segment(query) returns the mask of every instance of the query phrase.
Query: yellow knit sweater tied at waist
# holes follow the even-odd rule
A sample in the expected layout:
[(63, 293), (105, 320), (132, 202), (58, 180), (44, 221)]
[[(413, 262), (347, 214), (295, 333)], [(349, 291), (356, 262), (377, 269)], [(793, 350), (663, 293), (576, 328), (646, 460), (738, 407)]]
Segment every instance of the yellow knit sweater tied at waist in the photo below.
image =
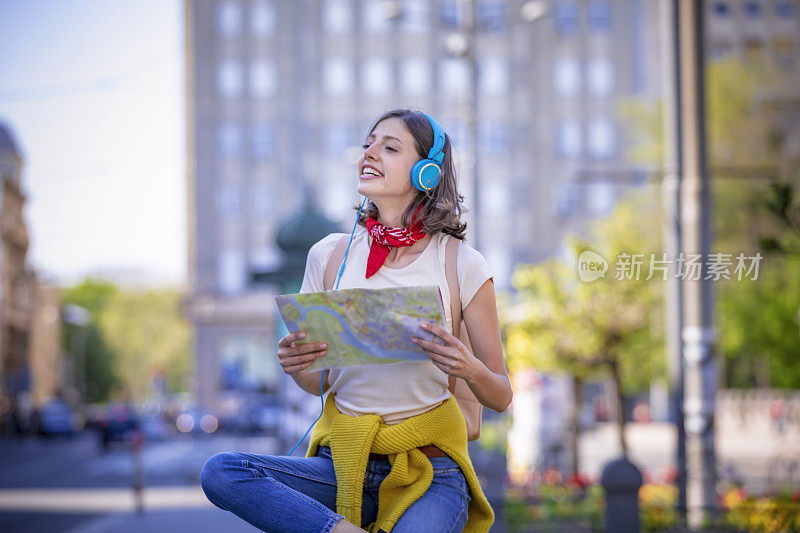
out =
[(382, 531), (390, 532), (405, 510), (426, 492), (433, 478), (433, 470), (429, 459), (417, 447), (432, 444), (447, 454), (458, 464), (466, 478), (471, 496), (468, 511), (468, 519), (464, 532), (487, 532), (494, 520), (494, 514), (480, 486), (468, 454), (466, 424), (456, 401), (452, 396), (438, 407), (394, 425), (386, 425), (378, 415), (367, 415), (354, 417), (341, 413), (335, 405), (332, 393), (325, 402), (322, 416), (315, 426), (306, 456), (315, 457), (318, 446), (330, 446), (337, 480), (337, 511), (353, 524), (360, 525), (364, 477), (370, 453), (387, 455), (392, 466), (391, 471), (380, 485), (377, 520), (367, 528), (372, 532)]

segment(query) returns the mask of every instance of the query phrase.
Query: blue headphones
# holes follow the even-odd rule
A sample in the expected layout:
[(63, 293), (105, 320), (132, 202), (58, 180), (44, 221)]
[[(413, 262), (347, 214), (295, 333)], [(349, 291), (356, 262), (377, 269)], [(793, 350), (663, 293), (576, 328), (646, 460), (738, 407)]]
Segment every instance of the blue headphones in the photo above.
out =
[(444, 156), (443, 152), (445, 141), (445, 133), (442, 127), (429, 115), (422, 113), (428, 120), (432, 128), (434, 140), (433, 145), (428, 154), (427, 158), (420, 160), (412, 167), (411, 174), (411, 180), (414, 187), (418, 190), (425, 192), (434, 189), (439, 182), (441, 175), (441, 166)]

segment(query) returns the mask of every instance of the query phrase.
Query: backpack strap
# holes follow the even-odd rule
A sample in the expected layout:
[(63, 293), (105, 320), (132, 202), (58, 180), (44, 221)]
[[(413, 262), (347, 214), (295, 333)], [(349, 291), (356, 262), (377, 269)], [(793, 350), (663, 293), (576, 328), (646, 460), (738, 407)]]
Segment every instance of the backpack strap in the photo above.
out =
[[(462, 312), (460, 294), (460, 290), (457, 273), (457, 258), (460, 240), (448, 235), (445, 253), (445, 271), (450, 297), (451, 316), (454, 336), (460, 337), (462, 317)], [(456, 378), (449, 376), (449, 389), (451, 393), (455, 392)]]
[(336, 245), (327, 262), (323, 277), (323, 286), (324, 290), (332, 290), (337, 275), (345, 254), (349, 238), (348, 234), (344, 234)]

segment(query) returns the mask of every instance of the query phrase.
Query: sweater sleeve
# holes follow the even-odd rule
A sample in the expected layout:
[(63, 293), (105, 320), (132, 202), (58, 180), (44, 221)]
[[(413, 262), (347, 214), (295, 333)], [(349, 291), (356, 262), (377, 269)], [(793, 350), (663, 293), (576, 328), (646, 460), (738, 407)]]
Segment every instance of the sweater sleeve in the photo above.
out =
[(300, 293), (324, 291), (323, 278), (328, 261), (341, 237), (343, 233), (332, 233), (314, 244), (309, 251), (306, 264), (303, 281), (301, 286)]
[(493, 278), (491, 271), (483, 255), (478, 251), (462, 242), (459, 247), (457, 259), (457, 273), (458, 277), (462, 309), (466, 308), (483, 284), (488, 280)]

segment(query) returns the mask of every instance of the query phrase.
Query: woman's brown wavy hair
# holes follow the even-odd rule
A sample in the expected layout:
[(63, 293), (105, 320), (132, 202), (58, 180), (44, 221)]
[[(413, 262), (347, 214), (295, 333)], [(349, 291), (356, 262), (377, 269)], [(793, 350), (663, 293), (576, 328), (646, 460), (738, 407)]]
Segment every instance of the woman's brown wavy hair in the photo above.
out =
[[(445, 132), (445, 141), (443, 149), (442, 173), (439, 184), (431, 191), (418, 191), (414, 199), (402, 215), (401, 222), (404, 227), (408, 227), (417, 208), (422, 205), (420, 215), (424, 232), (431, 235), (442, 232), (463, 241), (467, 224), (460, 221), (461, 215), (465, 210), (463, 206), (464, 197), (458, 192), (450, 137)], [(433, 131), (429, 121), (422, 113), (406, 109), (395, 109), (385, 113), (374, 122), (367, 136), (371, 134), (380, 122), (390, 118), (401, 118), (415, 141), (416, 149), (420, 159), (426, 158), (433, 145)], [(359, 225), (366, 227), (366, 219), (371, 216), (378, 218), (378, 208), (368, 200), (358, 221)], [(360, 206), (355, 206), (356, 211)]]

